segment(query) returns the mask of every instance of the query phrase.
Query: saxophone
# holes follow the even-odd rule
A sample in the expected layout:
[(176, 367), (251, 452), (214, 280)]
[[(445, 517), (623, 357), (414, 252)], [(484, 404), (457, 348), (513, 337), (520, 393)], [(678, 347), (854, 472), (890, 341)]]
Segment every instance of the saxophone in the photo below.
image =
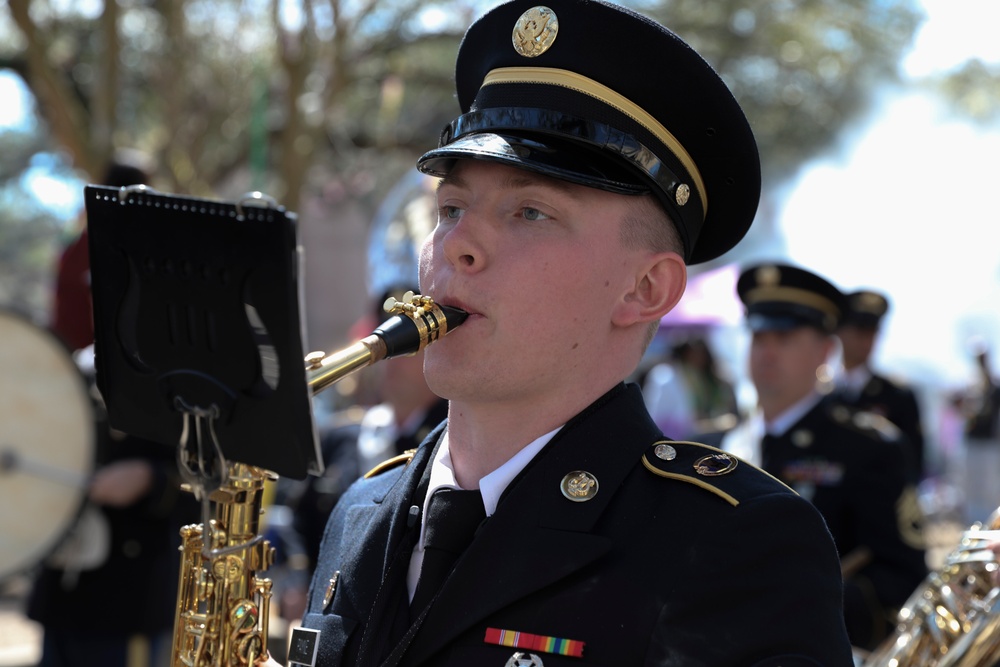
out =
[(976, 523), (963, 533), (958, 545), (946, 556), (944, 564), (939, 570), (929, 573), (925, 580), (911, 595), (898, 614), (896, 630), (864, 660), (863, 667), (992, 667), (1000, 663), (1000, 609), (997, 605), (1000, 588), (994, 578), (999, 566), (991, 545), (1000, 541), (1000, 507), (990, 515), (985, 524)]
[[(180, 447), (180, 464), (190, 490), (202, 500), (203, 523), (181, 528), (181, 562), (171, 661), (172, 667), (241, 667), (266, 658), (271, 580), (258, 575), (273, 564), (276, 550), (258, 533), (265, 481), (278, 479), (274, 473), (244, 463), (218, 461), (215, 467), (221, 474)], [(383, 308), (394, 315), (369, 336), (334, 354), (312, 353), (306, 357), (308, 385), (313, 395), (360, 369), (384, 359), (418, 352), (463, 322), (468, 314), (458, 309), (435, 304), (431, 298), (407, 293), (400, 302), (390, 297)], [(213, 479), (216, 488), (206, 490)]]

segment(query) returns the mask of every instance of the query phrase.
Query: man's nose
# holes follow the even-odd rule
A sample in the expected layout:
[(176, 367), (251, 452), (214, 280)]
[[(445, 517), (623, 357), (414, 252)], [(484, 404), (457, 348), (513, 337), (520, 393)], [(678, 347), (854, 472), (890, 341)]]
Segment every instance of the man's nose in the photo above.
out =
[(482, 225), (478, 224), (473, 214), (467, 211), (459, 221), (445, 230), (442, 241), (442, 249), (447, 260), (459, 270), (468, 271), (480, 271), (485, 267), (486, 254), (484, 245)]

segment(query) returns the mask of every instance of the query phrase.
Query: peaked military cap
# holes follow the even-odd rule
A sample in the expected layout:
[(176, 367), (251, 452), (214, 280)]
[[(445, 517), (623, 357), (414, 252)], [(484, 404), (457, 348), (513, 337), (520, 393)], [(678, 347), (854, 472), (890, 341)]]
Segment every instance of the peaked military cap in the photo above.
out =
[(847, 309), (842, 325), (852, 325), (864, 329), (877, 329), (882, 318), (887, 313), (889, 306), (888, 299), (880, 293), (869, 290), (859, 290), (846, 295)]
[(811, 326), (832, 334), (841, 322), (846, 311), (846, 299), (839, 289), (825, 279), (804, 269), (783, 264), (767, 263), (744, 269), (737, 282), (737, 290), (739, 297), (746, 307), (747, 323), (752, 331), (786, 330), (804, 326)]
[(673, 220), (683, 241), (686, 260), (691, 264), (710, 260), (729, 250), (744, 236), (755, 215), (760, 193), (760, 164), (755, 138), (738, 102), (712, 67), (675, 34), (648, 18), (623, 7), (595, 0), (545, 0), (544, 7), (534, 0), (514, 0), (493, 9), (470, 26), (461, 44), (456, 65), (456, 88), (462, 114), (443, 130), (438, 147), (418, 159), (419, 171), (445, 177), (457, 159), (479, 159), (503, 163), (568, 181), (620, 194), (654, 194)]

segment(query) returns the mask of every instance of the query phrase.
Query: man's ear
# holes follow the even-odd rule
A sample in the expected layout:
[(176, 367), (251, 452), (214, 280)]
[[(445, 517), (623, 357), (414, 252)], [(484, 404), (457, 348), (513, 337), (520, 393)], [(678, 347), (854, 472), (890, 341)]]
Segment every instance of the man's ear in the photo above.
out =
[(682, 258), (676, 252), (664, 252), (651, 255), (646, 261), (637, 268), (633, 287), (618, 304), (612, 315), (612, 321), (615, 325), (625, 327), (638, 323), (648, 323), (658, 320), (675, 307), (685, 291), (687, 277), (686, 266)]

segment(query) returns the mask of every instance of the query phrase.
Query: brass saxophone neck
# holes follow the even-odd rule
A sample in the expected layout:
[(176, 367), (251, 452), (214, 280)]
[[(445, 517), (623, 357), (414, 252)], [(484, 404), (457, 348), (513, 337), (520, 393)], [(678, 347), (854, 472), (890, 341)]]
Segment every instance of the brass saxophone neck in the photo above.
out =
[(434, 303), (433, 298), (406, 292), (401, 302), (391, 297), (383, 305), (385, 312), (395, 314), (385, 321), (367, 337), (339, 351), (329, 354), (314, 352), (306, 356), (308, 384), (314, 395), (354, 372), (384, 359), (416, 353), (464, 322), (468, 314), (463, 310)]

